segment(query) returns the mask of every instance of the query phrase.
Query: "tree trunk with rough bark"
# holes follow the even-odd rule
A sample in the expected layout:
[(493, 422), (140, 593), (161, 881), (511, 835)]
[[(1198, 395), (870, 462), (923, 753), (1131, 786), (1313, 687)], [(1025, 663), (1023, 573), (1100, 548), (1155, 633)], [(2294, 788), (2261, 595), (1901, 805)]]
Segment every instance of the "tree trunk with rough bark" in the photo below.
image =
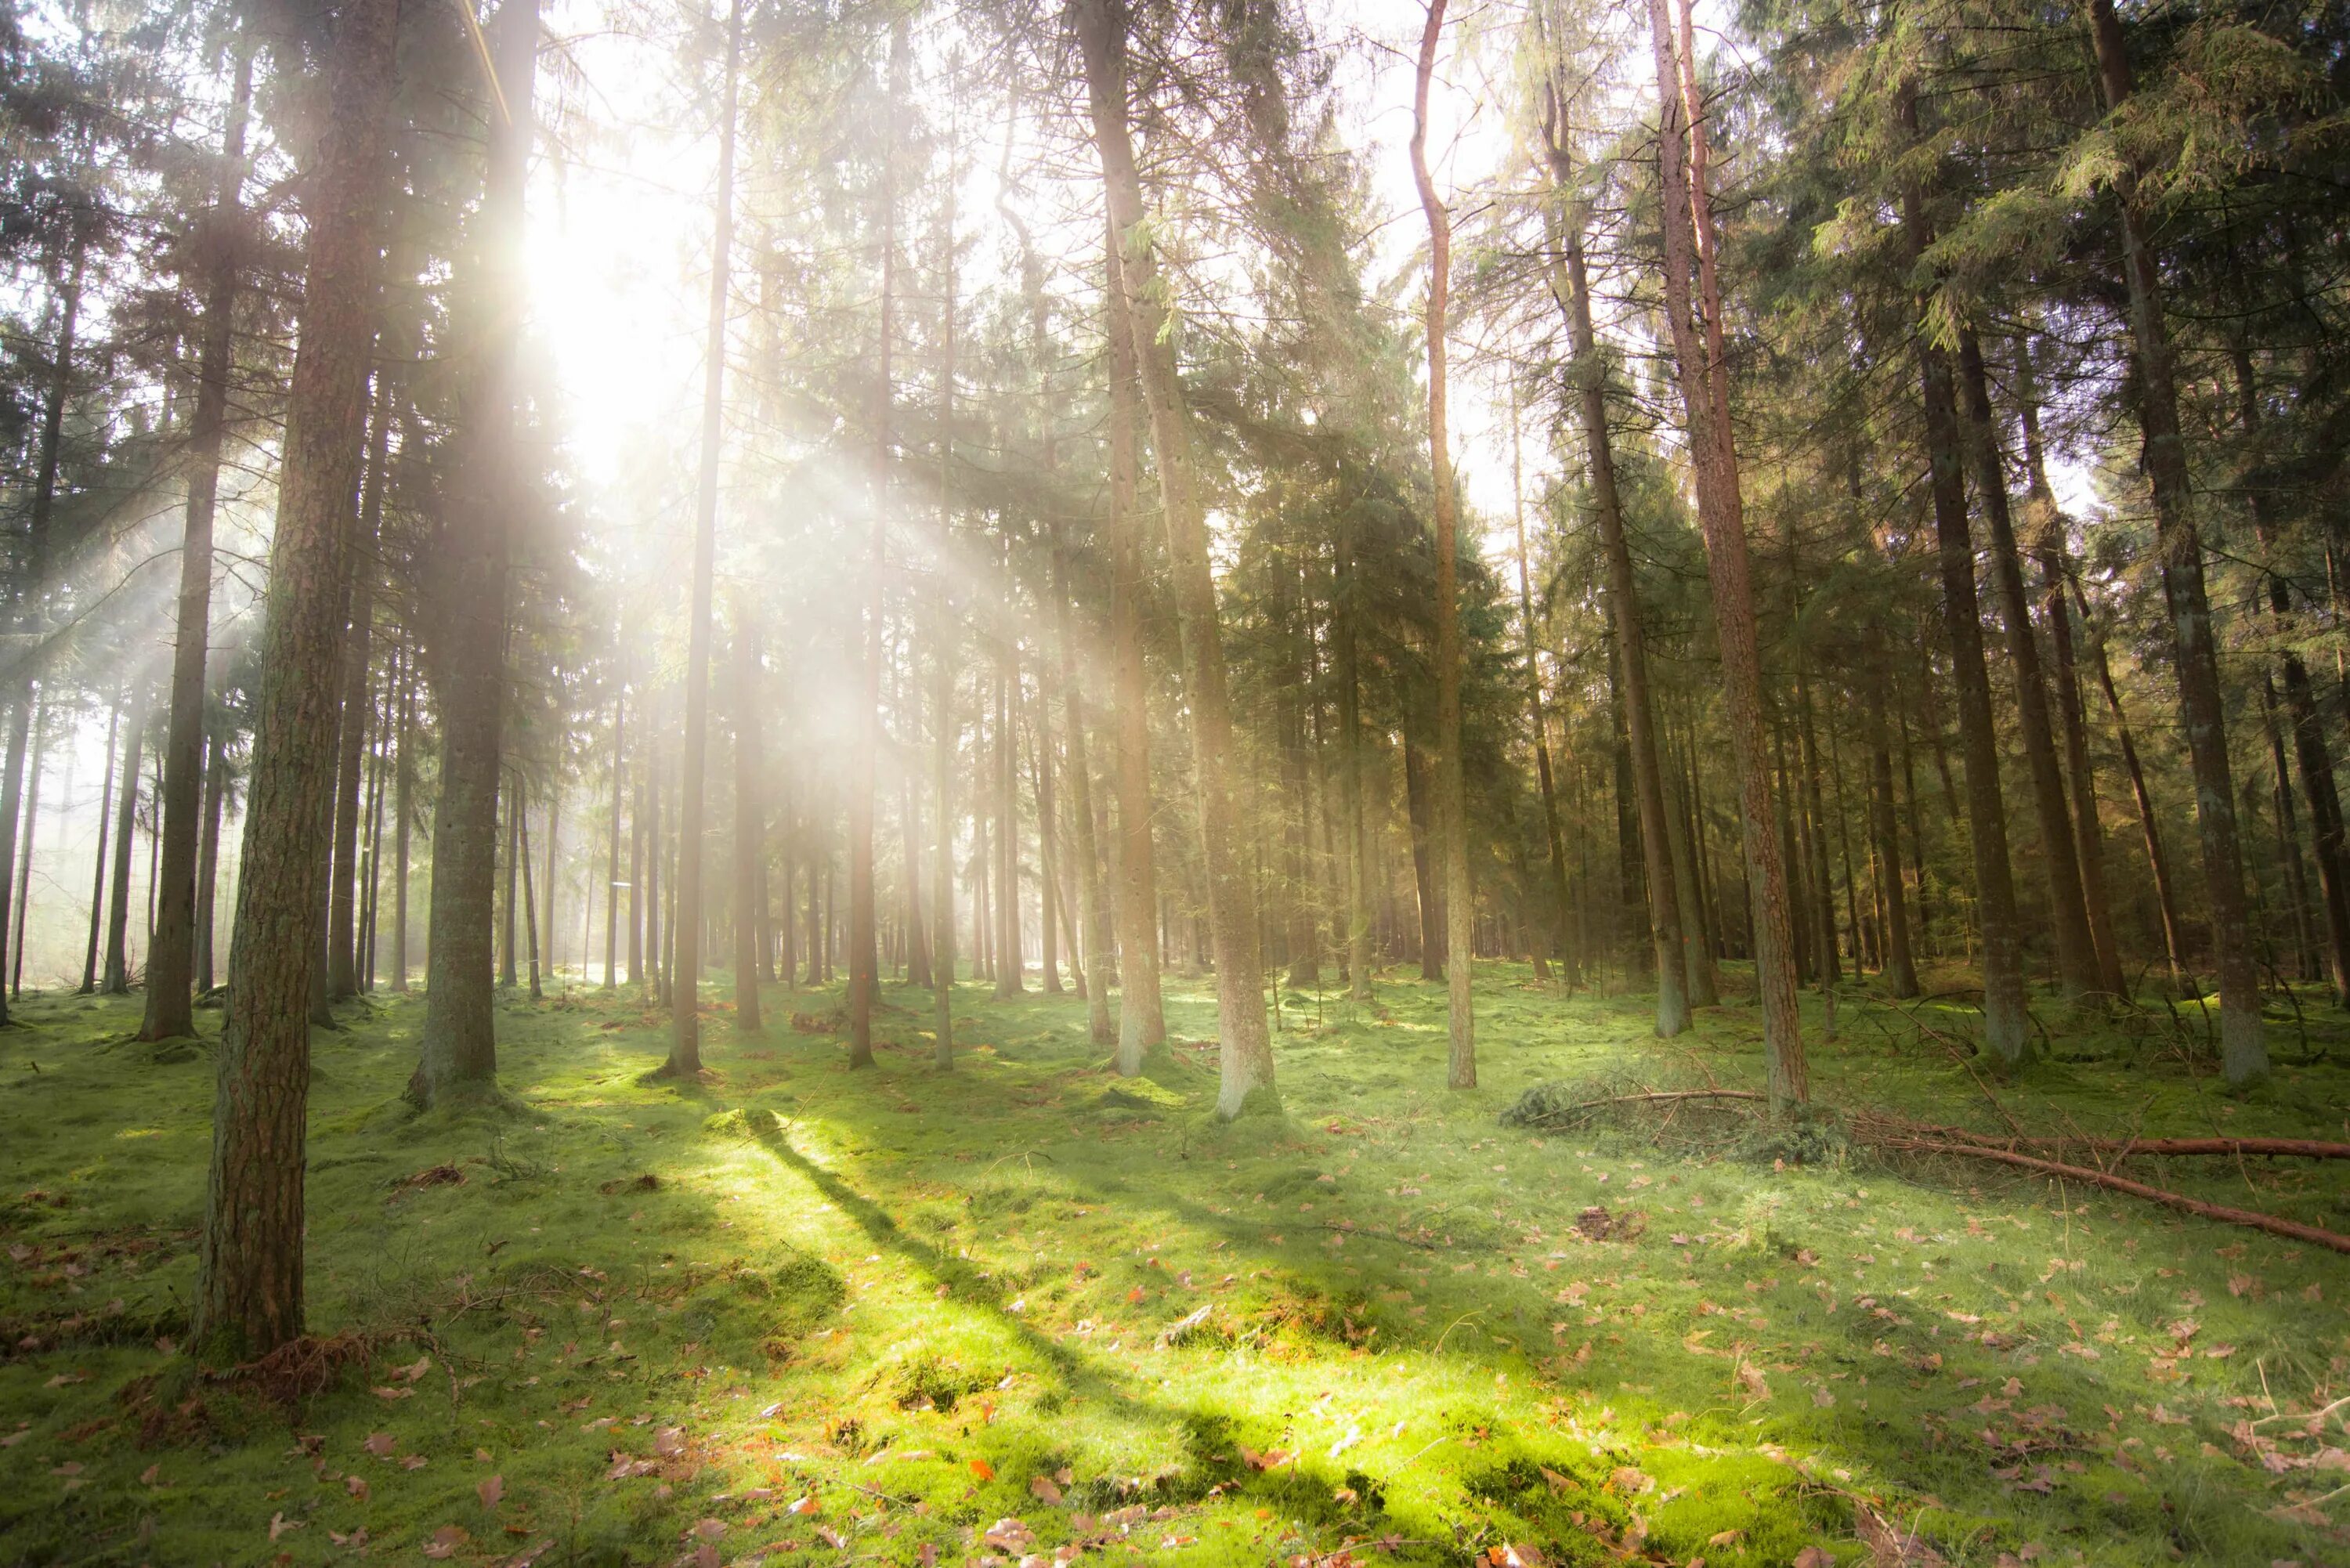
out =
[(1449, 1041), (1448, 1086), (1471, 1088), (1476, 1083), (1472, 981), (1474, 903), (1468, 858), (1468, 830), (1461, 724), (1462, 656), (1459, 623), (1457, 506), (1447, 418), (1447, 343), (1451, 246), (1451, 218), (1433, 184), (1426, 157), (1429, 91), (1446, 9), (1446, 0), (1430, 0), (1416, 74), (1414, 130), (1409, 151), (1421, 205), (1430, 234), (1431, 257), (1425, 328), (1429, 377), (1428, 407), (1436, 560), (1437, 817), (1448, 919)]
[[(2128, 294), (2137, 408), (2155, 514), (2164, 595), (2170, 619), (2181, 715), (2195, 783), (2212, 945), (2220, 981), (2222, 1074), (2228, 1083), (2239, 1086), (2266, 1075), (2269, 1067), (2245, 894), (2221, 689), (2189, 462), (2178, 417), (2174, 367), (2157, 258), (2146, 234), (2134, 170), (2126, 166), (2119, 180), (2122, 267)], [(2134, 89), (2123, 29), (2112, 0), (2087, 0), (2093, 42), (2106, 109), (2118, 114)]]
[(672, 1041), (662, 1075), (691, 1078), (702, 1073), (699, 1017), (710, 669), (719, 470), (723, 431), (723, 398), (743, 0), (734, 0), (730, 11), (720, 118), (720, 152), (713, 207), (713, 230), (696, 510), (691, 550), (685, 706), (673, 916), (669, 924), (675, 961), (669, 973), (672, 1009)]
[(1987, 372), (1979, 341), (1971, 330), (1961, 330), (1958, 348), (1962, 404), (1978, 499), (1989, 528), (1991, 573), (2005, 628), (2017, 701), (2020, 734), (2028, 765), (2042, 848), (2040, 858), (2051, 901), (2057, 972), (2064, 992), (2078, 999), (2104, 991), (2080, 876), (2075, 836), (2056, 752), (2054, 729), (2007, 491), (2005, 460), (1995, 425)]
[(1221, 1064), (1217, 1115), (1236, 1117), (1253, 1094), (1274, 1092), (1253, 891), (1243, 853), (1249, 837), (1233, 774), (1232, 717), (1205, 517), (1195, 469), (1190, 412), (1177, 371), (1131, 144), (1127, 87), (1127, 19), (1122, 0), (1078, 0), (1072, 13), (1085, 66), (1108, 217), (1122, 251), (1113, 278), (1113, 301), (1122, 310), (1152, 429), (1193, 741), (1200, 825), (1207, 873), (1209, 920), (1217, 973)]
[(732, 694), (734, 722), (734, 998), (736, 1032), (743, 1034), (760, 1034), (764, 1026), (759, 989), (761, 934), (756, 912), (761, 898), (760, 868), (765, 855), (764, 779), (764, 774), (759, 705), (759, 655), (756, 630), (747, 599), (738, 599), (734, 606)]
[[(1808, 1101), (1808, 1076), (1801, 1035), (1794, 963), (1794, 940), (1784, 864), (1776, 837), (1748, 547), (1727, 396), (1727, 367), (1706, 184), (1707, 143), (1695, 113), (1694, 62), (1679, 60), (1667, 0), (1648, 0), (1648, 16), (1662, 113), (1659, 140), (1666, 307), (1705, 544), (1748, 875), (1768, 1075), (1769, 1103), (1773, 1116)], [(1704, 307), (1702, 319), (1694, 313), (1689, 289), (1694, 262)]]
[[(493, 950), (504, 713), (508, 685), (510, 515), (519, 496), (515, 438), (518, 347), (524, 288), (520, 274), (526, 165), (532, 140), (539, 0), (507, 0), (494, 24), (503, 111), (494, 105), (470, 316), (479, 346), (472, 375), (461, 393), (452, 519), (436, 548), (438, 613), (427, 630), (426, 670), (436, 690), (440, 735), (440, 785), (434, 812), (426, 959), (426, 1008), (420, 1060), (405, 1094), (419, 1107), (496, 1095)], [(509, 834), (505, 983), (514, 984), (513, 836)]]
[(340, 600), (360, 447), (377, 281), (399, 0), (352, 0), (338, 12), (329, 55), (329, 121), (303, 188), (309, 244), (258, 663), (262, 674), (231, 957), (230, 1001), (218, 1046), (213, 1137), (189, 1345), (207, 1365), (226, 1366), (272, 1350), (302, 1333), (305, 1146), (310, 970), (320, 943), (320, 877), (329, 835)]
[[(1561, 299), (1576, 359), (1575, 409), (1586, 455), (1586, 473), (1600, 538), (1624, 707), (1649, 899), (1648, 917), (1659, 979), (1655, 1033), (1669, 1039), (1690, 1027), (1689, 962), (1665, 818), (1666, 808), (1646, 659), (1644, 623), (1620, 507), (1606, 403), (1604, 365), (1598, 356), (1580, 228), (1571, 223), (1561, 225)], [(1545, 134), (1555, 191), (1568, 188), (1574, 177), (1555, 91), (1546, 96)], [(1521, 593), (1527, 593), (1521, 527)], [(1557, 888), (1563, 901), (1565, 877), (1561, 865)], [(1543, 762), (1548, 806), (1546, 742)], [(1529, 607), (1527, 637), (1531, 659), (1532, 631)]]
[(122, 786), (118, 796), (113, 859), (109, 902), (109, 912), (101, 992), (110, 995), (128, 995), (132, 979), (128, 943), (130, 888), (140, 791), (140, 771), (149, 706), (148, 691), (143, 683), (135, 684), (127, 720), (121, 772)]
[[(193, 1035), (192, 987), (195, 968), (197, 884), (205, 742), (205, 680), (213, 559), (213, 528), (233, 356), (245, 136), (250, 109), (254, 48), (251, 33), (242, 33), (235, 47), (234, 72), (212, 207), (203, 237), (210, 265), (199, 342), (196, 400), (189, 438), (188, 488), (176, 609), (161, 818), (159, 912), (156, 937), (149, 953), (145, 1011), (139, 1039), (151, 1041)], [(6, 921), (6, 905), (0, 902), (0, 925)]]

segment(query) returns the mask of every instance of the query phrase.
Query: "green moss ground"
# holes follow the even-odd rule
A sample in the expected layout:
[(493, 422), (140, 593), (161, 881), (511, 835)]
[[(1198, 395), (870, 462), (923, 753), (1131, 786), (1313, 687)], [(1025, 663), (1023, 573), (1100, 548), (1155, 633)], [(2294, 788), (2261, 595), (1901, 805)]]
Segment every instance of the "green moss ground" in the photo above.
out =
[[(1384, 983), (1379, 1017), (1292, 992), (1278, 1045), (1284, 1112), (1213, 1125), (1211, 1054), (1179, 1047), (1133, 1084), (1111, 1076), (1069, 999), (997, 1004), (966, 986), (952, 1078), (929, 1067), (928, 993), (890, 992), (879, 1069), (847, 1073), (837, 1040), (785, 1027), (737, 1041), (721, 1008), (707, 1027), (713, 1081), (682, 1089), (644, 1081), (663, 1053), (662, 1021), (596, 991), (501, 1011), (504, 1080), (524, 1108), (500, 1119), (410, 1118), (395, 1100), (414, 1054), (421, 1002), (382, 996), (318, 1038), (310, 1143), (310, 1323), (369, 1336), (357, 1362), (288, 1413), (246, 1385), (199, 1381), (156, 1341), (180, 1333), (192, 1279), (213, 1101), (209, 1053), (130, 1045), (133, 1003), (35, 998), (0, 1043), (0, 1561), (18, 1563), (519, 1562), (588, 1564), (1053, 1557), (1177, 1563), (1356, 1560), (1445, 1563), (1530, 1543), (1553, 1563), (1856, 1563), (2057, 1562), (2350, 1563), (2342, 1413), (2308, 1419), (2345, 1382), (2350, 1271), (2334, 1255), (2120, 1199), (1981, 1170), (1799, 1168), (1707, 1153), (1652, 1122), (1548, 1138), (1503, 1127), (1498, 1114), (1533, 1083), (1598, 1076), (1760, 1084), (1753, 1015), (1726, 1008), (1671, 1046), (1648, 1040), (1639, 998), (1560, 1000), (1502, 968), (1481, 982), (1481, 1089), (1447, 1092), (1440, 989)], [(2160, 1013), (2125, 1031), (2073, 1034), (2000, 1101), (2030, 1127), (2345, 1136), (2350, 1070), (2317, 1060), (2241, 1101), (2222, 1096)], [(1940, 1041), (1965, 1029), (1955, 1009), (1911, 1015), (1846, 998), (1839, 1044), (1813, 1045), (1819, 1098), (1994, 1128), (1985, 1089)], [(2161, 1176), (2194, 1193), (2350, 1229), (2350, 1170), (2207, 1161)], [(1595, 1203), (1646, 1221), (1632, 1240), (1586, 1241), (1575, 1223)], [(1206, 992), (1170, 996), (1170, 1023), (1188, 1040), (1211, 1033)], [(2350, 1033), (2312, 1011), (2306, 1050), (2350, 1056)], [(838, 998), (775, 990), (771, 1012), (821, 1013)], [(463, 1181), (407, 1184), (445, 1165)]]

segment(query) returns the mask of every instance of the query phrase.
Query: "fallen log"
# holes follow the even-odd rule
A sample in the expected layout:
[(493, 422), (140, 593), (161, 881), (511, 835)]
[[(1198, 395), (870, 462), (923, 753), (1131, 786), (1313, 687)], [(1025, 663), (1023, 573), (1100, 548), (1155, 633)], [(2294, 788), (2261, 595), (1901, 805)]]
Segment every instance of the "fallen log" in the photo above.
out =
[(2269, 1214), (2213, 1204), (2094, 1168), (2065, 1164), (2007, 1149), (1968, 1142), (1894, 1136), (1872, 1140), (1879, 1148), (1956, 1156), (2002, 1163), (2052, 1176), (2119, 1191), (2198, 1216), (2254, 1229), (2350, 1255), (2350, 1236)]

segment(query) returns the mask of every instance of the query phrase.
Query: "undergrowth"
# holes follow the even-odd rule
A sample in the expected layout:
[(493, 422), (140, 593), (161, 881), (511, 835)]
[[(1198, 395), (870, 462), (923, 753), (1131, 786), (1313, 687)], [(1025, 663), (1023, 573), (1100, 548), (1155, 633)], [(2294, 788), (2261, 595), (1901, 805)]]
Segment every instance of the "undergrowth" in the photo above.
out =
[[(1448, 1563), (1531, 1546), (1550, 1562), (1868, 1563), (2350, 1563), (2340, 1411), (2350, 1283), (2337, 1260), (2275, 1239), (1984, 1168), (1875, 1166), (1829, 1113), (1776, 1131), (1704, 1109), (1504, 1126), (1502, 1114), (1539, 1085), (1572, 1106), (1632, 1086), (1760, 1086), (1760, 1030), (1750, 1008), (1711, 1010), (1675, 1043), (1651, 1040), (1641, 998), (1560, 997), (1498, 965), (1480, 970), (1481, 1088), (1447, 1091), (1441, 989), (1392, 981), (1365, 1010), (1335, 994), (1284, 994), (1278, 1106), (1216, 1124), (1208, 992), (1170, 992), (1172, 1043), (1138, 1080), (1115, 1077), (1072, 999), (957, 997), (959, 1065), (950, 1081), (931, 1068), (927, 993), (889, 992), (875, 1070), (845, 1071), (834, 992), (775, 997), (766, 1038), (735, 1038), (711, 1008), (708, 1083), (650, 1083), (664, 1024), (633, 995), (586, 988), (500, 1008), (504, 1103), (480, 1114), (416, 1118), (398, 1100), (415, 1052), (421, 1001), (379, 995), (317, 1039), (310, 1146), (309, 1338), (265, 1366), (204, 1376), (173, 1352), (184, 1332), (209, 1141), (210, 1052), (127, 1052), (136, 1002), (33, 997), (1, 1043), (0, 1563), (168, 1564), (418, 1560), (576, 1565), (1098, 1555), (1180, 1562)], [(1962, 999), (1892, 1008), (1849, 989), (1812, 1061), (1818, 1101), (1990, 1129), (2344, 1136), (2345, 1031), (2313, 1003), (2274, 1085), (2243, 1099), (2221, 1095), (2183, 1023), (2071, 1020), (2021, 1082), (1992, 1084), (1973, 1069)], [(2342, 1229), (2350, 1219), (2350, 1172), (2281, 1163), (2204, 1161), (2161, 1176), (2183, 1190)]]

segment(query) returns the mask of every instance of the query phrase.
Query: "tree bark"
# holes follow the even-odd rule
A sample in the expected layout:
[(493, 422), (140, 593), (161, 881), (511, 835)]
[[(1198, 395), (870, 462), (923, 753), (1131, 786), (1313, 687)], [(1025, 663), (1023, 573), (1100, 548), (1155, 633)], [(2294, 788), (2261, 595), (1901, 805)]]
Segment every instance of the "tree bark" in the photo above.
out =
[(375, 378), (374, 406), (357, 538), (350, 559), (344, 668), (326, 954), (326, 1002), (340, 1002), (357, 993), (356, 898), (359, 836), (362, 820), (362, 769), (372, 714), (369, 695), (377, 551), (386, 480), (390, 377), (380, 368)]
[(310, 970), (320, 943), (320, 874), (328, 843), (340, 604), (362, 432), (376, 286), (399, 0), (352, 0), (339, 11), (329, 57), (329, 120), (303, 190), (310, 235), (259, 656), (261, 680), (231, 959), (231, 997), (218, 1048), (213, 1139), (189, 1344), (208, 1363), (225, 1366), (273, 1349), (302, 1333), (305, 1144)]
[(699, 1016), (710, 668), (719, 469), (723, 429), (723, 397), (743, 19), (743, 0), (734, 0), (730, 11), (720, 121), (720, 154), (714, 201), (703, 402), (691, 576), (683, 747), (671, 940), (673, 945), (671, 1045), (661, 1075), (672, 1077), (693, 1077), (702, 1072)]
[[(1662, 116), (1659, 138), (1666, 306), (1705, 543), (1746, 857), (1768, 1073), (1769, 1103), (1773, 1116), (1808, 1101), (1808, 1078), (1800, 1030), (1786, 875), (1774, 829), (1751, 571), (1727, 394), (1727, 368), (1706, 181), (1707, 140), (1697, 118), (1692, 59), (1684, 81), (1666, 0), (1648, 0)], [(1704, 308), (1702, 322), (1693, 314), (1690, 293), (1693, 247)], [(1683, 166), (1685, 136), (1691, 165)]]
[[(23, 566), (12, 596), (15, 625), (25, 630), (36, 624), (39, 597), (46, 587), (50, 525), (59, 472), (64, 415), (72, 387), (75, 345), (85, 282), (88, 233), (78, 226), (72, 243), (68, 278), (61, 291), (59, 330), (45, 402)], [(34, 701), (33, 670), (29, 660), (25, 673), (16, 683), (9, 735), (0, 788), (0, 929), (5, 929), (9, 913), (7, 903), (16, 867), (16, 815), (22, 794), (28, 731)], [(0, 995), (0, 1026), (8, 1023), (7, 999)], [(92, 968), (94, 964), (97, 912), (94, 894), (92, 918)], [(81, 990), (91, 990), (88, 971)]]
[(1089, 1037), (1095, 1044), (1113, 1044), (1118, 1037), (1108, 1006), (1111, 943), (1110, 917), (1104, 896), (1087, 738), (1087, 711), (1078, 673), (1066, 550), (1055, 530), (1052, 565), (1067, 753), (1066, 769), (1071, 795), (1071, 819), (1078, 864), (1076, 881)]
[(250, 111), (254, 47), (250, 34), (241, 33), (235, 47), (234, 73), (206, 239), (210, 264), (200, 337), (197, 395), (190, 434), (188, 488), (177, 602), (161, 813), (160, 908), (156, 938), (149, 955), (145, 1013), (139, 1037), (149, 1042), (194, 1034), (192, 1002), (205, 729), (205, 678), (213, 556), (213, 534), (232, 364), (245, 135)]
[[(1575, 356), (1574, 405), (1583, 442), (1594, 517), (1598, 525), (1618, 672), (1623, 682), (1625, 716), (1646, 874), (1649, 926), (1658, 978), (1655, 1033), (1669, 1039), (1690, 1027), (1689, 961), (1665, 816), (1666, 807), (1647, 666), (1644, 623), (1622, 518), (1606, 404), (1604, 363), (1599, 358), (1590, 306), (1580, 226), (1571, 221), (1560, 224), (1558, 235), (1564, 287), (1561, 299)], [(1557, 95), (1546, 88), (1544, 130), (1555, 192), (1566, 191), (1574, 177)], [(1550, 803), (1546, 740), (1538, 739), (1547, 819), (1555, 846), (1555, 813)], [(1527, 594), (1520, 524), (1521, 594)], [(1557, 894), (1565, 900), (1564, 862), (1558, 869)], [(1529, 658), (1533, 633), (1528, 607)]]
[(411, 971), (410, 932), (411, 836), (413, 821), (414, 762), (411, 752), (416, 737), (413, 656), (403, 661), (401, 682), (398, 696), (399, 718), (393, 794), (395, 861), (394, 878), (394, 919), (389, 962), (390, 971), (390, 989), (401, 994), (409, 991)]
[[(495, 21), (501, 112), (493, 112), (470, 325), (479, 345), (473, 372), (461, 391), (453, 526), (437, 544), (438, 609), (425, 650), (440, 715), (440, 786), (434, 814), (426, 961), (426, 1006), (420, 1062), (405, 1093), (420, 1107), (496, 1094), (492, 945), (507, 667), (510, 514), (521, 496), (514, 436), (524, 284), (520, 275), (526, 163), (532, 143), (538, 0), (507, 0)], [(513, 983), (512, 854), (508, 863), (506, 983)]]
[[(2309, 812), (2325, 930), (2324, 962), (2337, 1006), (2350, 1008), (2350, 848), (2345, 848), (2342, 811), (2330, 753), (2309, 671), (2298, 649), (2287, 644), (2278, 655), (2287, 713)], [(2237, 382), (2240, 424), (2258, 464), (2264, 425), (2251, 352), (2240, 343), (2230, 352)], [(2273, 546), (2275, 504), (2267, 476), (2254, 468), (2245, 480), (2258, 542), (2264, 549)], [(2291, 637), (2292, 598), (2285, 574), (2272, 570), (2264, 574), (2270, 615), (2280, 638)], [(2282, 767), (2279, 765), (2280, 797), (2289, 799)]]
[(1429, 94), (1446, 9), (1446, 0), (1430, 0), (1418, 61), (1410, 155), (1420, 202), (1430, 234), (1431, 258), (1425, 328), (1429, 379), (1428, 410), (1436, 560), (1436, 660), (1438, 682), (1436, 747), (1437, 817), (1448, 918), (1449, 1043), (1448, 1085), (1456, 1089), (1476, 1086), (1472, 983), (1474, 903), (1468, 858), (1468, 831), (1461, 725), (1461, 653), (1459, 619), (1457, 504), (1447, 421), (1447, 348), (1451, 220), (1432, 182), (1426, 157)]
[(608, 840), (608, 859), (604, 991), (610, 992), (617, 987), (618, 939), (620, 890), (619, 871), (625, 772), (625, 730), (626, 688), (624, 682), (614, 695), (613, 713), (610, 815)]
[(764, 780), (764, 771), (759, 707), (760, 655), (755, 627), (747, 599), (738, 599), (734, 607), (732, 693), (734, 722), (734, 991), (736, 1033), (757, 1035), (764, 1028), (759, 988), (761, 940), (756, 910), (761, 898), (759, 869), (765, 857)]
[[(11, 1001), (21, 996), (25, 938), (29, 901), (31, 863), (34, 851), (43, 768), (55, 716), (52, 692), (44, 689), (34, 728), (34, 736), (26, 778), (22, 824), (16, 848), (16, 888), (13, 912), (0, 905), (0, 920), (13, 914), (14, 927), (10, 940), (8, 991)], [(151, 955), (151, 985), (153, 961)]]
[(129, 898), (140, 787), (139, 774), (150, 701), (144, 684), (135, 681), (125, 732), (120, 790), (118, 796), (105, 963), (101, 989), (106, 995), (125, 995), (130, 990), (131, 971), (128, 945)]
[(1177, 371), (1130, 138), (1126, 74), (1127, 21), (1123, 0), (1078, 0), (1072, 12), (1084, 58), (1109, 222), (1120, 245), (1111, 287), (1136, 358), (1151, 423), (1190, 710), (1219, 999), (1220, 1077), (1217, 1115), (1236, 1117), (1252, 1094), (1274, 1092), (1253, 895), (1242, 853), (1248, 837), (1233, 779), (1232, 717), (1203, 505), (1199, 493), (1189, 411)]
[[(909, 23), (901, 13), (891, 28), (879, 193), (879, 301), (873, 416), (875, 447), (868, 483), (868, 538), (862, 588), (861, 666), (848, 804), (848, 1066), (858, 1068), (872, 1064), (872, 1012), (879, 991), (878, 906), (874, 860), (878, 755), (881, 741), (880, 694), (886, 615), (885, 583), (889, 471), (892, 459), (894, 393), (892, 358), (896, 330), (896, 178), (899, 108), (907, 89)], [(730, 54), (729, 101), (730, 170), (733, 67)], [(723, 325), (713, 317), (713, 338)]]
[[(1932, 508), (1938, 541), (1946, 635), (1950, 645), (1967, 794), (1967, 826), (1973, 854), (1978, 922), (1982, 950), (1985, 1045), (1998, 1064), (2012, 1067), (2023, 1062), (2031, 1040), (2021, 956), (2021, 935), (2014, 898), (1998, 766), (1997, 738), (1981, 641), (1981, 627), (1961, 464), (1962, 446), (1951, 365), (1920, 324), (1915, 346), (1921, 380)], [(1921, 191), (1914, 180), (1904, 187), (1901, 202), (1908, 253), (1914, 263), (1933, 243)], [(1904, 84), (1897, 112), (1913, 144), (1918, 136), (1913, 85)]]
[(1898, 1000), (1915, 997), (1919, 990), (1912, 950), (1898, 830), (1896, 819), (1892, 767), (1885, 716), (1883, 671), (1888, 656), (1881, 629), (1872, 628), (1869, 639), (1871, 670), (1864, 676), (1870, 756), (1870, 827), (1881, 872), (1879, 880), (1886, 911), (1887, 944), (1883, 974), (1889, 993)]
[(2184, 996), (2197, 994), (2187, 958), (2174, 885), (2154, 808), (2135, 743), (2105, 651), (2102, 632), (2092, 623), (2085, 596), (2076, 582), (2074, 587), (2085, 625), (2089, 628), (2089, 651), (2094, 670), (2115, 722), (2117, 744), (2131, 787), (2156, 890), (2174, 994)]
[[(2187, 453), (2178, 421), (2172, 356), (2157, 261), (2146, 234), (2134, 171), (2126, 167), (2119, 181), (2123, 270), (2128, 294), (2137, 411), (2156, 520), (2165, 597), (2170, 618), (2181, 713), (2193, 773), (2214, 954), (2220, 980), (2222, 1072), (2227, 1082), (2239, 1086), (2265, 1075), (2269, 1069), (2247, 911), (2221, 690)], [(2100, 81), (2108, 111), (2117, 113), (2133, 92), (2122, 26), (2111, 0), (2086, 0)]]
[(1145, 582), (1145, 546), (1139, 494), (1139, 365), (1122, 298), (1122, 257), (1114, 221), (1106, 236), (1106, 333), (1110, 344), (1110, 415), (1107, 434), (1111, 550), (1110, 641), (1114, 689), (1113, 788), (1116, 808), (1116, 909), (1119, 987), (1118, 1070), (1126, 1077), (1139, 1075), (1145, 1054), (1165, 1041), (1156, 920), (1159, 898), (1154, 863), (1147, 674), (1141, 625), (1141, 601)]
[(2046, 474), (2033, 379), (2030, 338), (2020, 335), (2016, 340), (2016, 396), (2026, 464), (2026, 513), (2033, 552), (2041, 572), (2044, 618), (2049, 630), (2057, 711), (2063, 725), (2077, 863), (2101, 988), (2110, 994), (2127, 999), (2127, 981), (2112, 921), (2103, 867), (2103, 839), (2074, 649), (2072, 618), (2064, 589), (2067, 573), (2064, 528)]
[(1960, 334), (1959, 365), (1976, 491), (1989, 528), (1992, 575), (2005, 628), (2017, 698), (2021, 737), (2029, 769), (2043, 854), (2040, 857), (2051, 899), (2056, 962), (2061, 985), (2070, 996), (2085, 997), (2104, 991), (2081, 878), (2075, 838), (2056, 752), (2049, 705), (2010, 507), (2005, 463), (1991, 403), (1988, 378), (1979, 341), (1970, 329)]

